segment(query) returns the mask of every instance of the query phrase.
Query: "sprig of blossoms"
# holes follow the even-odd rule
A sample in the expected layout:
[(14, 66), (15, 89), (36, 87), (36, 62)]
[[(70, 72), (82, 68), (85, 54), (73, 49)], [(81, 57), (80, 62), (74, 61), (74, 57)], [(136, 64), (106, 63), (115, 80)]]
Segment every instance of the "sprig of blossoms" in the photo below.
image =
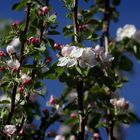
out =
[(114, 107), (118, 109), (127, 110), (129, 107), (129, 102), (124, 99), (125, 98), (122, 98), (118, 99), (111, 99), (110, 102)]
[(78, 64), (79, 64), (79, 66), (83, 68), (88, 67), (93, 67), (97, 65), (100, 65), (101, 63), (108, 62), (112, 61), (114, 59), (111, 54), (106, 53), (104, 48), (99, 46), (100, 45), (96, 45), (95, 48), (88, 47), (86, 48), (80, 48), (76, 46), (72, 46), (66, 45), (67, 46), (63, 46), (61, 51), (62, 57), (61, 57), (57, 60), (59, 61), (57, 65), (58, 66), (63, 66), (72, 67)]
[(122, 39), (127, 38), (131, 39), (131, 38), (140, 43), (140, 31), (137, 31), (136, 27), (135, 26), (130, 24), (127, 24), (123, 27), (119, 27), (116, 33), (116, 41), (119, 41), (117, 42), (124, 40)]
[(5, 125), (4, 128), (3, 132), (9, 137), (11, 137), (13, 134), (14, 136), (14, 134), (16, 131), (16, 126), (14, 125)]

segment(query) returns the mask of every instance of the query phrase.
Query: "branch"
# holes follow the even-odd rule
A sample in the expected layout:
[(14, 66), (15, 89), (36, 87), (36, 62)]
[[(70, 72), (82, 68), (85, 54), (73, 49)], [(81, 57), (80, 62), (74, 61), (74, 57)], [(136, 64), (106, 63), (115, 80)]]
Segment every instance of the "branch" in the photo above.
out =
[[(13, 113), (14, 115), (15, 105), (15, 100), (18, 84), (19, 83), (15, 83), (14, 86), (13, 90), (12, 91), (11, 103), (11, 107), (10, 111), (8, 115), (7, 124), (10, 124), (12, 119)], [(28, 29), (29, 22), (30, 16), (29, 18), (30, 12), (30, 5), (32, 4), (27, 4), (27, 11), (26, 22), (25, 27), (23, 32), (23, 36), (24, 34), (26, 38), (26, 34)], [(20, 58), (19, 59), (20, 65), (22, 65), (24, 52), (24, 47), (26, 40), (26, 39), (22, 42), (20, 52)]]
[(23, 55), (24, 57), (24, 52), (26, 40), (26, 36), (28, 29), (30, 19), (30, 15), (31, 3), (29, 3), (28, 2), (27, 7), (26, 20), (25, 27), (23, 31), (23, 36), (24, 34), (25, 38), (22, 43), (21, 46), (20, 52), (20, 56), (19, 61), (21, 65), (23, 62), (23, 57), (24, 59)]
[[(83, 97), (84, 99), (83, 90), (83, 81), (81, 77), (79, 77), (76, 79), (77, 81), (76, 80), (77, 84), (77, 88), (78, 98), (78, 102), (79, 118), (79, 133), (77, 139), (80, 140), (84, 140), (85, 130), (86, 118), (85, 120), (84, 108)], [(74, 42), (78, 42), (77, 30), (78, 26), (78, 21), (77, 23), (78, 17), (77, 19), (78, 11), (78, 0), (74, 0), (74, 7), (72, 11), (73, 20), (74, 32)]]
[(73, 20), (74, 32), (74, 41), (77, 42), (78, 42), (77, 33), (78, 23), (77, 22), (78, 8), (78, 0), (74, 0), (74, 7), (72, 11)]
[(83, 97), (84, 99), (83, 90), (83, 81), (80, 76), (79, 78), (78, 76), (77, 82), (77, 86), (78, 100), (79, 115), (79, 129), (78, 140), (84, 140), (85, 130), (86, 121), (86, 117), (84, 113), (84, 106)]
[(105, 49), (106, 53), (108, 53), (108, 49), (109, 39), (109, 32), (110, 18), (110, 3), (109, 5), (110, 0), (104, 0), (105, 4), (104, 14), (103, 23), (103, 32), (101, 46), (103, 46), (103, 39), (104, 41)]

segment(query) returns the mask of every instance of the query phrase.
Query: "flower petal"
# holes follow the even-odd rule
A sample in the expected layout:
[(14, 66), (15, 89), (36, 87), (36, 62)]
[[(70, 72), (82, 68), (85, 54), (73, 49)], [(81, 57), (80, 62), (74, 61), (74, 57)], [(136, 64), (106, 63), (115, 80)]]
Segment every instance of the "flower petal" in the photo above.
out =
[(58, 66), (63, 66), (67, 65), (67, 64), (69, 60), (69, 58), (67, 57), (62, 57), (58, 59), (59, 61), (57, 65)]
[(69, 59), (68, 64), (67, 62), (67, 67), (72, 67), (77, 64), (77, 60), (73, 58), (74, 59)]

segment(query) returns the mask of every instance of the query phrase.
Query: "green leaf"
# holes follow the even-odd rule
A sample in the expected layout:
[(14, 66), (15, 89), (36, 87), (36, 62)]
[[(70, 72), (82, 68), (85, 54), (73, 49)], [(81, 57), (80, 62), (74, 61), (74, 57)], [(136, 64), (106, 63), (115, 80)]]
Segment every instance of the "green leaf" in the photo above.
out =
[(52, 14), (48, 19), (48, 23), (53, 24), (56, 22), (56, 17), (57, 19), (56, 14)]
[(110, 77), (103, 76), (101, 79), (103, 82), (110, 90), (115, 91), (116, 89), (114, 82)]
[(57, 63), (56, 63), (50, 67), (49, 72), (48, 70), (45, 74), (45, 77), (48, 79), (58, 79), (59, 76), (63, 74), (64, 70), (64, 67), (57, 67)]
[(0, 100), (0, 104), (10, 104), (10, 101), (8, 100), (2, 100), (1, 102)]
[(26, 0), (22, 0), (18, 3), (15, 3), (12, 8), (12, 10), (19, 10), (23, 9), (26, 5), (27, 1)]
[(57, 35), (61, 34), (57, 31), (53, 30), (52, 31), (48, 31), (48, 35)]

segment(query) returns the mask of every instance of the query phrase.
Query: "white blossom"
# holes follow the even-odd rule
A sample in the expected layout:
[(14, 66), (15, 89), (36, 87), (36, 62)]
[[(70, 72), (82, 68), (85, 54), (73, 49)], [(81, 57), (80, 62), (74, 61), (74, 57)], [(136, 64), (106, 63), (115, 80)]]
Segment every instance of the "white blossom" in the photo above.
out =
[(83, 66), (83, 68), (88, 66), (89, 67), (93, 67), (97, 65), (98, 63), (96, 60), (96, 55), (94, 51), (90, 48), (84, 48), (83, 51), (81, 58), (80, 56), (79, 64), (82, 68)]
[(14, 68), (19, 69), (20, 65), (19, 61), (17, 59), (15, 60), (9, 60), (8, 59), (7, 64), (10, 68)]
[(26, 74), (22, 74), (21, 78), (24, 82), (24, 79), (26, 81), (30, 81), (31, 79), (31, 77)]
[(14, 46), (12, 45), (8, 45), (6, 48), (7, 53), (10, 55), (16, 52)]
[(129, 102), (124, 99), (125, 98), (122, 98), (118, 99), (110, 99), (110, 103), (115, 107), (121, 109), (128, 109), (129, 105)]
[(20, 45), (20, 41), (19, 38), (14, 38), (10, 44), (10, 45), (14, 47), (14, 48)]
[(138, 32), (135, 32), (134, 36), (133, 34), (133, 38), (136, 42), (140, 43), (140, 31), (136, 31)]
[(83, 51), (83, 49), (81, 48), (75, 47), (77, 46), (71, 46), (67, 45), (63, 47), (62, 48), (61, 52), (62, 56), (63, 57), (61, 57), (57, 60), (59, 61), (57, 65), (58, 66), (63, 66), (72, 67), (77, 64), (77, 62), (78, 58), (82, 55)]
[(94, 49), (92, 50), (94, 51), (96, 55), (96, 59), (101, 61), (104, 62), (109, 62), (113, 60), (114, 58), (112, 55), (107, 52), (105, 52), (105, 48), (101, 47), (99, 46), (101, 45), (96, 45)]
[(4, 128), (3, 132), (8, 136), (11, 137), (16, 131), (16, 126), (14, 125), (5, 125)]
[(57, 135), (54, 139), (55, 140), (65, 140), (65, 137), (61, 135)]
[(76, 137), (73, 135), (71, 135), (69, 139), (70, 140), (76, 140)]
[(71, 129), (69, 126), (65, 125), (61, 125), (59, 131), (60, 134), (63, 135), (70, 133)]
[(136, 32), (136, 27), (135, 26), (130, 24), (126, 24), (123, 28), (119, 27), (121, 28), (118, 28), (116, 35), (117, 36), (116, 39), (118, 41), (120, 41), (127, 37), (128, 38), (132, 38)]

